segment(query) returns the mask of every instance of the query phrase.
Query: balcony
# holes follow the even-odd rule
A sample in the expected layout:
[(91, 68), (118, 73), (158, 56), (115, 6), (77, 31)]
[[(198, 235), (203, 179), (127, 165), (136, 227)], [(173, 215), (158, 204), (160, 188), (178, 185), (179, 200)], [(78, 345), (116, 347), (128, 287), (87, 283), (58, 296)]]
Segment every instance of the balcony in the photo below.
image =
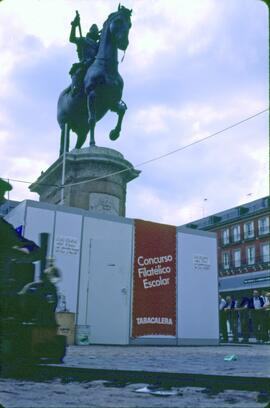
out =
[(270, 268), (270, 256), (266, 257), (266, 256), (262, 257), (262, 256), (255, 259), (253, 264), (241, 263), (241, 265), (237, 267), (230, 265), (229, 268), (224, 268), (224, 264), (222, 263), (218, 264), (219, 276), (223, 277), (224, 276), (236, 275), (249, 272), (260, 271), (265, 270)]

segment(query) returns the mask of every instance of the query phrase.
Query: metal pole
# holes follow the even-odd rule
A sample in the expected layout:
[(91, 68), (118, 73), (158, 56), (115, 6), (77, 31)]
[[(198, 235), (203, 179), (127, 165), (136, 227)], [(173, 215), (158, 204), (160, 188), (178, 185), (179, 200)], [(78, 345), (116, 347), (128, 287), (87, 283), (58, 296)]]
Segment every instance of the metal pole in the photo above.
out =
[(64, 192), (65, 174), (66, 154), (66, 150), (68, 133), (68, 125), (69, 124), (65, 123), (64, 132), (64, 148), (63, 157), (62, 174), (61, 191), (61, 200), (60, 204), (63, 205), (64, 203)]
[[(8, 213), (10, 209), (10, 200), (9, 189), (7, 193), (8, 193), (7, 202), (8, 200)], [(9, 180), (8, 178), (8, 182), (9, 184)]]
[(42, 252), (42, 258), (40, 262), (40, 280), (42, 280), (44, 275), (44, 271), (46, 267), (47, 254), (48, 248), (49, 234), (47, 233), (40, 233), (39, 236), (40, 247)]

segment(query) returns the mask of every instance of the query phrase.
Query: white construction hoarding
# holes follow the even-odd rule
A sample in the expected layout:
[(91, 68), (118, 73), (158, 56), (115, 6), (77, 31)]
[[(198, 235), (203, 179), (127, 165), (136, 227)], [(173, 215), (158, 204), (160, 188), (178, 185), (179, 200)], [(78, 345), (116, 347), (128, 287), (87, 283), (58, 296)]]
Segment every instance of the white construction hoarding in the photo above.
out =
[(62, 273), (62, 278), (58, 286), (58, 292), (65, 296), (67, 309), (76, 314), (76, 326), (78, 332), (87, 330), (91, 344), (217, 344), (219, 339), (218, 318), (218, 290), (216, 236), (212, 233), (130, 219), (116, 216), (100, 215), (88, 211), (26, 200), (10, 212), (6, 218), (15, 228), (22, 227), (24, 236), (39, 243), (39, 233), (46, 232), (50, 233), (49, 256), (55, 257), (55, 263)]

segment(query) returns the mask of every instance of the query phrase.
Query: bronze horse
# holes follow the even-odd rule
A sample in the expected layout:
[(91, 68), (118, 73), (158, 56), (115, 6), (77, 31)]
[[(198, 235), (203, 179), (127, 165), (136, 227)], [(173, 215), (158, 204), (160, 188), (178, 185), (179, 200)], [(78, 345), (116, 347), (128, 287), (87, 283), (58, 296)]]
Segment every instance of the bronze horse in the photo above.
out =
[(118, 114), (118, 120), (116, 126), (109, 134), (111, 140), (116, 140), (120, 134), (123, 117), (127, 108), (126, 104), (121, 100), (123, 88), (123, 80), (118, 71), (118, 49), (125, 51), (129, 43), (128, 37), (131, 26), (131, 10), (119, 5), (117, 12), (110, 14), (104, 23), (100, 40), (98, 51), (93, 63), (88, 69), (85, 76), (83, 84), (83, 89), (76, 95), (71, 95), (71, 87), (66, 88), (60, 95), (57, 108), (57, 119), (61, 129), (61, 137), (60, 156), (64, 151), (64, 137), (65, 127), (66, 123), (68, 134), (66, 146), (66, 151), (69, 151), (69, 132), (71, 128), (77, 135), (76, 149), (80, 149), (86, 140), (88, 132), (90, 131), (90, 146), (95, 145), (94, 131), (96, 123), (110, 110)]

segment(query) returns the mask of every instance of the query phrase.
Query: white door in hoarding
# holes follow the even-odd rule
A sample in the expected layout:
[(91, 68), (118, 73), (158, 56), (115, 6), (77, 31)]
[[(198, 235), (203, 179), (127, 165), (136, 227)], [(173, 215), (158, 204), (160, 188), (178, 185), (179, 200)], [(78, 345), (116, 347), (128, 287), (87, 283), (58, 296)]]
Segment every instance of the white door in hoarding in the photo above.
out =
[(96, 240), (92, 239), (90, 245), (89, 268), (86, 309), (86, 320), (88, 325), (90, 325), (90, 343), (95, 344), (128, 344), (129, 340), (129, 322), (130, 284), (131, 262), (130, 253), (126, 254), (122, 252), (126, 246), (126, 242), (119, 240)]

